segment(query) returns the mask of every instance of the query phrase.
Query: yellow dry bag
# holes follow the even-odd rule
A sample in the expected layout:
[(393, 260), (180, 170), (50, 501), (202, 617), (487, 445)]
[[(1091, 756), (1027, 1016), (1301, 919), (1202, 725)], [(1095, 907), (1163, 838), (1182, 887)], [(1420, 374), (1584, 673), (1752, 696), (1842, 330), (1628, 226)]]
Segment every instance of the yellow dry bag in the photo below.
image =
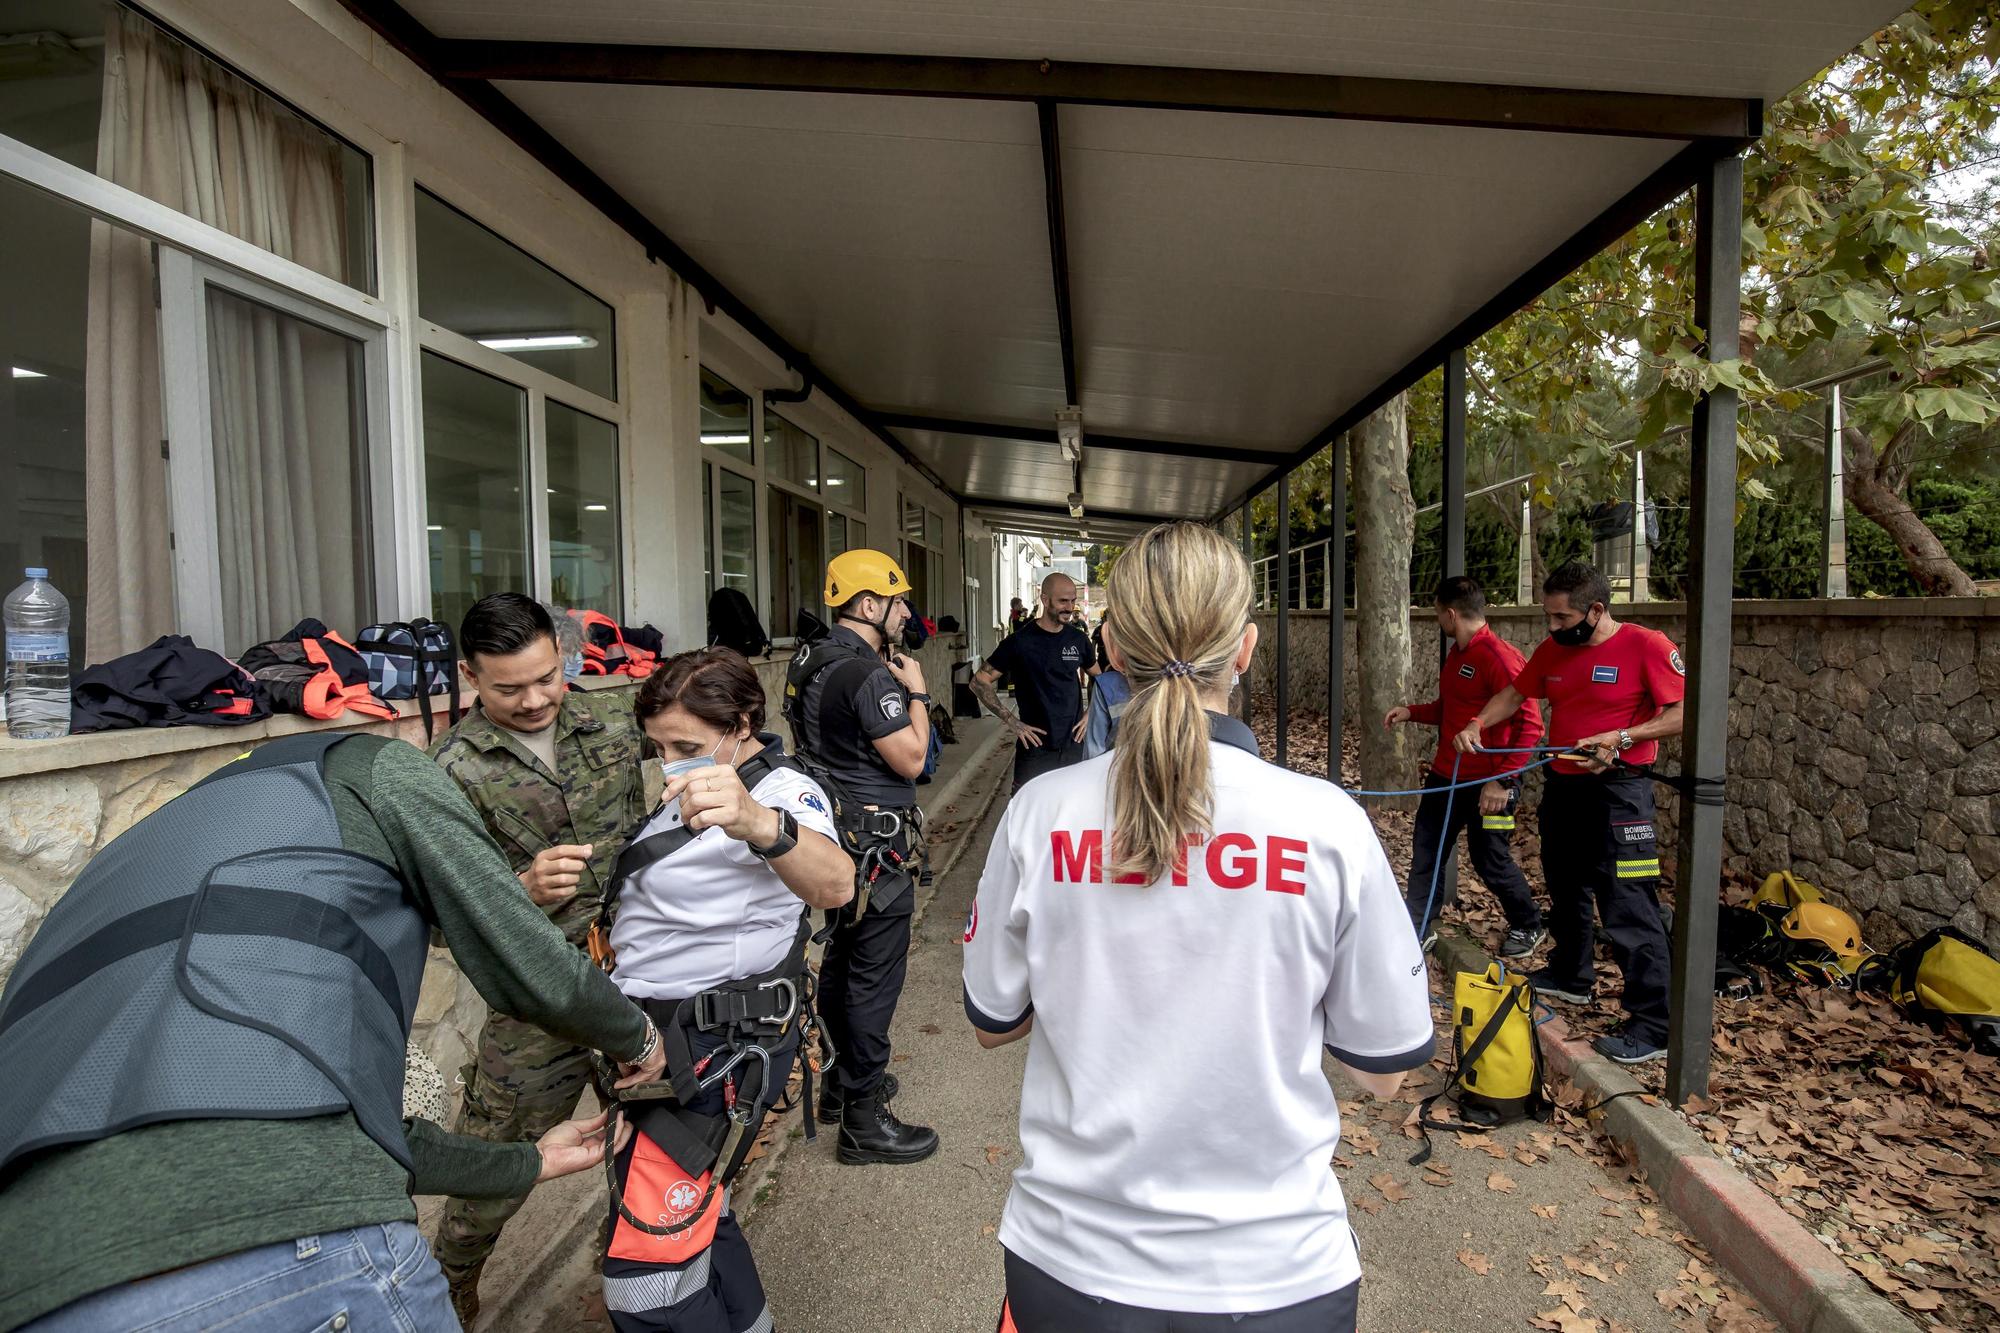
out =
[(1955, 1020), (1966, 1029), (1978, 1049), (2000, 1053), (2000, 961), (1989, 955), (1978, 941), (1948, 925), (1932, 931), (1894, 951), (1890, 989), (1891, 998), (1937, 1024)]
[[(1454, 977), (1453, 1010), (1455, 1072), (1449, 1086), (1423, 1103), (1419, 1123), (1426, 1129), (1485, 1130), (1530, 1116), (1541, 1119), (1546, 1113), (1541, 1055), (1534, 1027), (1535, 992), (1526, 975), (1509, 972), (1503, 963), (1493, 962), (1484, 973), (1458, 972)], [(1454, 1093), (1463, 1122), (1434, 1121), (1429, 1116), (1435, 1101)], [(1428, 1134), (1423, 1147), (1410, 1161), (1416, 1165), (1430, 1157)]]

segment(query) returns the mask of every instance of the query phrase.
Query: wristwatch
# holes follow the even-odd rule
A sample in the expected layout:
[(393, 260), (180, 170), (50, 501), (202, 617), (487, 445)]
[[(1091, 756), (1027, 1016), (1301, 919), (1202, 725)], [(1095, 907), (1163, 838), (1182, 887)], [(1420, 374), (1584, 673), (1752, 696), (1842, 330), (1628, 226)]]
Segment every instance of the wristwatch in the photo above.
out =
[(788, 853), (796, 847), (798, 838), (798, 826), (795, 818), (789, 810), (778, 810), (779, 830), (777, 839), (767, 846), (760, 847), (746, 842), (746, 846), (752, 855), (767, 862)]
[(928, 706), (932, 703), (932, 698), (927, 692), (913, 692), (908, 697), (910, 702), (916, 703), (920, 702)]
[(1628, 730), (1622, 729), (1618, 732), (1617, 749), (1621, 753), (1631, 748), (1635, 744)]

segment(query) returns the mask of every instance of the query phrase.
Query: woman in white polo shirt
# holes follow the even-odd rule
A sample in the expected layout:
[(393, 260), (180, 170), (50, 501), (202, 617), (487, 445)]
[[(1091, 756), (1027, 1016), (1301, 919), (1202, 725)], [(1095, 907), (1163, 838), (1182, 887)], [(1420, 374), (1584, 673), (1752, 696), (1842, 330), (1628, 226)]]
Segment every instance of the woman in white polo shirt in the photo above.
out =
[(1209, 528), (1183, 523), (1153, 528), (1122, 553), (1110, 576), (1107, 645), (1134, 690), (1113, 752), (1031, 781), (1013, 799), (996, 834), (965, 934), (965, 1007), (986, 1047), (1032, 1035), (1020, 1107), (1024, 1163), (1016, 1172), (1001, 1228), (1009, 1303), (1001, 1325), (1025, 1333), (1285, 1333), (1353, 1329), (1360, 1264), (1332, 1160), (1339, 1134), (1338, 1107), (1321, 1062), (1328, 1048), (1364, 1089), (1385, 1097), (1433, 1054), (1433, 1031), (1424, 963), (1387, 858), (1361, 808), (1330, 784), (1264, 763), (1248, 728), (1225, 714), (1230, 689), (1255, 649), (1248, 568), (1235, 547)]
[[(853, 896), (854, 863), (839, 844), (825, 791), (786, 759), (780, 738), (764, 731), (766, 696), (746, 660), (726, 648), (683, 653), (663, 662), (639, 690), (633, 711), (669, 771), (663, 805), (620, 855), (612, 931), (613, 981), (652, 1015), (669, 1047), (669, 1075), (677, 1072), (672, 1033), (683, 1037), (681, 1068), (712, 1075), (713, 1083), (686, 1101), (627, 1102), (638, 1133), (616, 1164), (625, 1214), (616, 1210), (603, 1269), (607, 1308), (618, 1333), (743, 1333), (772, 1327), (761, 1283), (723, 1187), (708, 1189), (722, 1160), (705, 1172), (680, 1167), (687, 1125), (698, 1134), (741, 1120), (738, 1147), (747, 1148), (760, 1127), (745, 1111), (780, 1096), (798, 1050), (807, 1001), (802, 977), (807, 910), (841, 906)], [(769, 1056), (714, 1070), (724, 1033), (711, 1025), (723, 1013), (749, 1021)], [(678, 1117), (677, 1107), (707, 1120)]]

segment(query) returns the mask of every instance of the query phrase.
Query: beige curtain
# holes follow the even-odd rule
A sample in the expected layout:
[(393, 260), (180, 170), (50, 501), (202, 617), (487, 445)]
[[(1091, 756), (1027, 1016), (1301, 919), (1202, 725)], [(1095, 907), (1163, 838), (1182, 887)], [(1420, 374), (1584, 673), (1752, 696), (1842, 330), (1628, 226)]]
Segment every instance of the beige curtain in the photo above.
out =
[[(354, 614), (352, 483), (336, 474), (350, 466), (348, 343), (256, 305), (212, 298), (209, 334), (226, 644), (203, 645), (233, 652), (288, 625), (272, 619), (312, 611), (333, 622)], [(109, 12), (98, 172), (109, 180), (329, 276), (345, 278), (345, 215), (338, 147), (324, 132), (132, 12), (113, 5)], [(159, 351), (149, 244), (100, 223), (93, 230), (86, 420), (90, 655), (100, 661), (174, 630), (166, 471), (159, 449)], [(349, 555), (329, 563), (321, 530), (346, 534)], [(344, 467), (313, 461), (323, 449)]]

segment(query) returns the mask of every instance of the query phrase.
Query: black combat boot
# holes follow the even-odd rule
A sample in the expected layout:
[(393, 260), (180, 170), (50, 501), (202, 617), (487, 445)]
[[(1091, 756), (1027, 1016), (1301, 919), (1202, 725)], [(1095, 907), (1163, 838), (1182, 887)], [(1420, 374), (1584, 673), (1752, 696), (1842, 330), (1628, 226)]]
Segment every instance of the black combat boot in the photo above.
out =
[[(835, 1079), (823, 1079), (818, 1095), (817, 1118), (821, 1125), (834, 1125), (840, 1123), (843, 1098)], [(893, 1074), (884, 1073), (880, 1085), (881, 1100), (886, 1104), (894, 1099), (899, 1091), (899, 1082)]]
[(860, 1097), (848, 1100), (842, 1108), (836, 1160), (843, 1164), (905, 1164), (918, 1162), (932, 1155), (940, 1145), (937, 1134), (930, 1128), (904, 1124), (888, 1109), (879, 1084), (876, 1089)]

